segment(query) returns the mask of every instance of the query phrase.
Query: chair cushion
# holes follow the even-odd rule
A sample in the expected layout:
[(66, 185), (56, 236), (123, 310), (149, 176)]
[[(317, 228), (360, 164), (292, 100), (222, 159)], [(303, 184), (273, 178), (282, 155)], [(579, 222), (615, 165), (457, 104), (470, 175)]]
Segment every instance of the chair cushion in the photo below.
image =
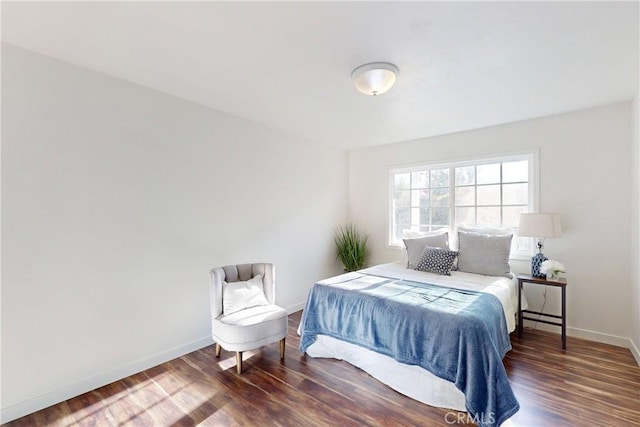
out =
[(260, 274), (246, 281), (229, 282), (223, 281), (222, 285), (223, 293), (223, 314), (228, 315), (247, 308), (258, 306), (270, 305), (265, 296), (263, 286), (263, 275)]
[(221, 315), (212, 320), (213, 339), (229, 351), (243, 351), (250, 348), (255, 348), (278, 340), (286, 336), (287, 330), (287, 311), (280, 307), (275, 305), (257, 306), (238, 311), (228, 315)]

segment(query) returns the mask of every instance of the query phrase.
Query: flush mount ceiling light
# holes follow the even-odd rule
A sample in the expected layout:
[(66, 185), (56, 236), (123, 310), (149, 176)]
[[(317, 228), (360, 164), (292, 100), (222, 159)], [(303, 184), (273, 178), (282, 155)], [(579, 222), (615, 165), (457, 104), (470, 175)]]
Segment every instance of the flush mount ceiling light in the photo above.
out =
[(399, 71), (397, 67), (390, 63), (378, 62), (361, 65), (352, 71), (352, 79), (357, 90), (364, 94), (375, 96), (385, 93), (392, 87), (396, 80), (396, 76)]

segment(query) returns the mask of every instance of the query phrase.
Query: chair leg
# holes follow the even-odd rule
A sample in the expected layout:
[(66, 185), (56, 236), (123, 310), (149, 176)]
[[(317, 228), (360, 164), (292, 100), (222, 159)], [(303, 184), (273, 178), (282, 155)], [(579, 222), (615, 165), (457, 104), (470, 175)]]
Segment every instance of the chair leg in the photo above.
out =
[(220, 356), (221, 351), (221, 347), (219, 343), (216, 343), (215, 352), (215, 356), (218, 357)]
[(281, 360), (284, 360), (285, 356), (285, 338), (282, 338), (280, 341), (280, 356)]
[(241, 374), (242, 372), (242, 352), (236, 352), (237, 373), (237, 374)]

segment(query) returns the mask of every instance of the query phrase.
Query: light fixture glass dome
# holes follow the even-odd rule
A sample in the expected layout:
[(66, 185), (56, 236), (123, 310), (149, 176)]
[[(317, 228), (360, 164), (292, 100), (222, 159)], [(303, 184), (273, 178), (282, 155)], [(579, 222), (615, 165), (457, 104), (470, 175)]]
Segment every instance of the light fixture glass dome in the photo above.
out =
[(364, 94), (369, 95), (376, 96), (386, 92), (393, 86), (396, 80), (396, 76), (399, 71), (395, 65), (383, 62), (378, 62), (374, 63), (368, 63), (356, 68), (352, 73), (352, 79), (357, 90)]

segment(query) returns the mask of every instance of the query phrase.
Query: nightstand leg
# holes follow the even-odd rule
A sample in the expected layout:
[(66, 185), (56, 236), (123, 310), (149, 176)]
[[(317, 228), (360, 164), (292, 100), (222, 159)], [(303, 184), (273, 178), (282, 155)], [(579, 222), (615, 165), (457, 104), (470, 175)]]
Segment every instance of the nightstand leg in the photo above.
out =
[(518, 338), (522, 338), (523, 332), (523, 319), (521, 303), (521, 299), (522, 287), (523, 283), (519, 281), (518, 286)]
[(564, 351), (566, 348), (566, 287), (563, 286), (562, 289), (562, 347)]

